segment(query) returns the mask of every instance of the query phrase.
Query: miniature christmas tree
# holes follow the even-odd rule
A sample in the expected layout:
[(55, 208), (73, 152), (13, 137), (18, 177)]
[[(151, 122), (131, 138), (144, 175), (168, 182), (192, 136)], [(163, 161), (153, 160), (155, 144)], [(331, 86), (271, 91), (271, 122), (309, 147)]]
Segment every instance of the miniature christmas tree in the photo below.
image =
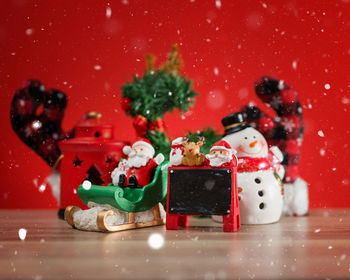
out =
[(154, 63), (156, 58), (152, 55), (146, 55), (146, 68), (143, 77), (134, 76), (133, 81), (122, 86), (122, 106), (126, 113), (134, 118), (134, 126), (138, 136), (148, 138), (158, 154), (160, 152), (167, 156), (170, 151), (170, 143), (166, 135), (163, 118), (165, 113), (173, 111), (175, 109), (179, 109), (180, 113), (188, 111), (189, 106), (193, 105), (194, 97), (199, 94), (192, 90), (192, 81), (187, 79), (177, 72), (183, 64), (182, 60), (178, 52), (177, 46), (173, 46), (166, 62), (160, 68), (156, 69)]
[[(170, 148), (170, 142), (166, 132), (163, 118), (165, 113), (173, 111), (175, 109), (179, 109), (180, 113), (187, 112), (189, 107), (194, 104), (194, 97), (199, 94), (192, 90), (192, 81), (187, 79), (178, 72), (183, 65), (177, 46), (173, 46), (166, 62), (159, 68), (155, 69), (155, 57), (151, 54), (146, 55), (146, 69), (142, 78), (135, 74), (132, 82), (128, 82), (122, 86), (122, 107), (128, 115), (134, 117), (133, 124), (139, 137), (145, 137), (149, 139), (155, 149), (156, 153), (162, 153), (168, 159)], [(222, 137), (217, 135), (213, 129), (207, 129), (198, 133), (190, 133), (189, 135), (195, 137), (198, 135), (206, 137), (206, 144), (202, 150), (208, 150), (212, 144)]]

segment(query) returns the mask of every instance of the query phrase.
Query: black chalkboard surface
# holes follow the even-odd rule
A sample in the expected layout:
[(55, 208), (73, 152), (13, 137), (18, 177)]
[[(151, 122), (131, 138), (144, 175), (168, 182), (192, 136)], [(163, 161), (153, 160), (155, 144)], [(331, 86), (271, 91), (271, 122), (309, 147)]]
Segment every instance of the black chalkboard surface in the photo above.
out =
[(170, 168), (169, 173), (169, 194), (168, 201), (169, 205), (168, 212), (171, 214), (206, 215), (226, 215), (230, 212), (231, 206), (232, 173), (231, 169), (222, 168), (218, 169), (194, 168)]

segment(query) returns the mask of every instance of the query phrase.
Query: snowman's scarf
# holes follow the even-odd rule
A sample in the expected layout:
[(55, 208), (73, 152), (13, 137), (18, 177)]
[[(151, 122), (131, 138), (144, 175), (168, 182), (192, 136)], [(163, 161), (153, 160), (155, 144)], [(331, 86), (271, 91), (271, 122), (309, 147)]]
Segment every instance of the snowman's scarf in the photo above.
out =
[(237, 172), (241, 173), (246, 172), (253, 172), (269, 170), (273, 170), (274, 172), (278, 172), (280, 168), (280, 162), (274, 154), (270, 151), (269, 151), (267, 157), (258, 158), (248, 157), (242, 157), (238, 158), (238, 165)]

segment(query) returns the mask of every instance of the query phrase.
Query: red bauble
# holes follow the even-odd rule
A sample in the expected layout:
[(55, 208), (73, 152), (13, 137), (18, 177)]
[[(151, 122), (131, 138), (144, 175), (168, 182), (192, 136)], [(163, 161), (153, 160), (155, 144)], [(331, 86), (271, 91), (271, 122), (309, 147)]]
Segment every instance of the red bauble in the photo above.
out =
[(148, 127), (148, 122), (146, 118), (141, 115), (138, 115), (138, 116), (134, 118), (133, 125), (136, 131), (138, 137), (144, 137), (147, 131)]
[(126, 97), (122, 98), (121, 102), (121, 106), (124, 111), (127, 112), (131, 110), (131, 106), (130, 105), (132, 101), (130, 98)]

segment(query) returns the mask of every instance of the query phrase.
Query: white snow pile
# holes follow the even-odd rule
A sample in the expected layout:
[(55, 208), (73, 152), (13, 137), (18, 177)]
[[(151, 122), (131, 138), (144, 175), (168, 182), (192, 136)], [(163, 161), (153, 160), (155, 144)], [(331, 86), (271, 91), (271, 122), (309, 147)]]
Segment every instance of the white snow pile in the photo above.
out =
[[(87, 206), (91, 209), (85, 210), (81, 210), (77, 211), (73, 214), (73, 218), (74, 224), (77, 229), (89, 231), (99, 231), (97, 224), (97, 217), (99, 212), (105, 210), (113, 210), (115, 215), (108, 216), (106, 219), (107, 224), (112, 226), (115, 225), (128, 224), (128, 213), (117, 209), (112, 207), (108, 205), (100, 205), (90, 202)], [(154, 220), (153, 209), (147, 210), (149, 211), (135, 213), (135, 223), (142, 222), (148, 222)], [(165, 220), (165, 211), (162, 205), (163, 204), (159, 204), (161, 218)]]

